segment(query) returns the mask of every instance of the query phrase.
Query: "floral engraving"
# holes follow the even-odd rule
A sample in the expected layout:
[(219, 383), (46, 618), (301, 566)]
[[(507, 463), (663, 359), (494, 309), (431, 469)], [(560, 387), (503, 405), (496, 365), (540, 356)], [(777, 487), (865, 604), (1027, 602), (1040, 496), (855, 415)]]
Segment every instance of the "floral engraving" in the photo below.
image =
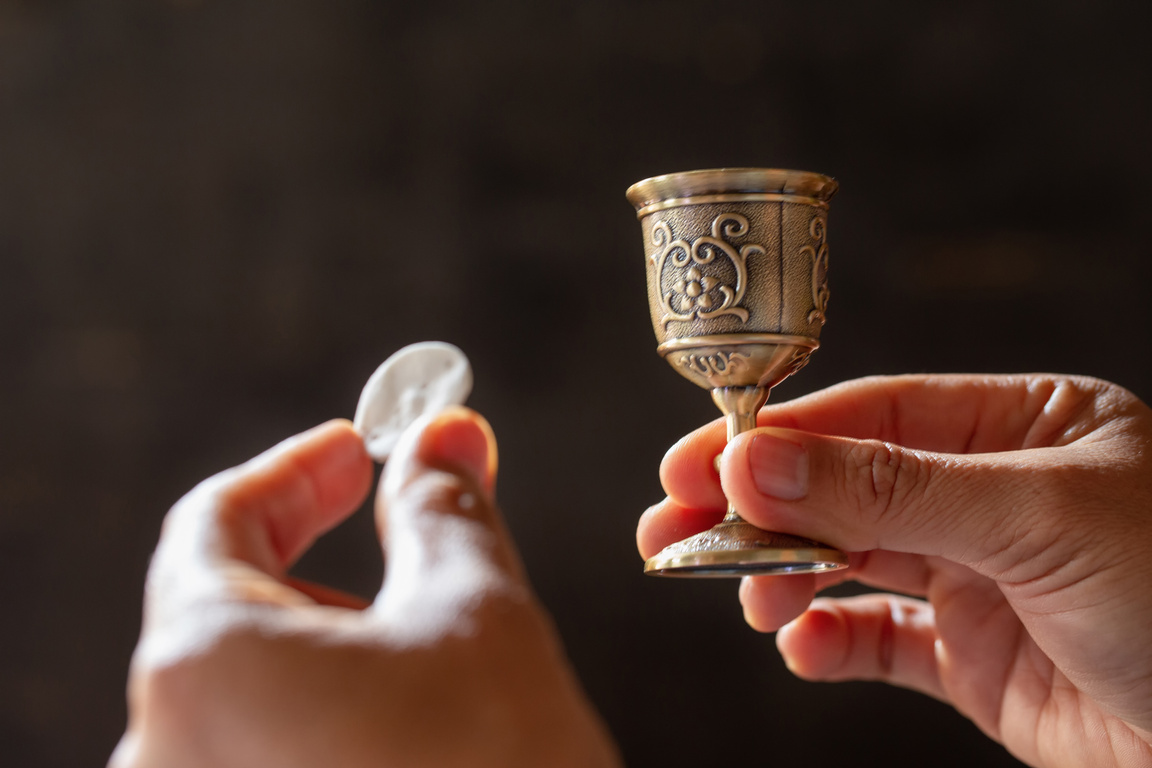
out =
[(674, 292), (686, 296), (684, 304), (690, 307), (696, 307), (706, 311), (712, 307), (713, 301), (709, 294), (714, 289), (720, 286), (720, 281), (713, 277), (706, 275), (702, 275), (696, 267), (691, 267), (685, 275), (684, 279), (679, 280), (674, 287)]
[(812, 273), (811, 278), (813, 307), (808, 316), (808, 323), (819, 322), (822, 327), (826, 321), (826, 309), (830, 294), (827, 277), (828, 269), (828, 247), (826, 241), (826, 225), (823, 217), (816, 215), (810, 223), (809, 232), (815, 242), (802, 248), (800, 252), (810, 257), (812, 264)]
[(749, 359), (746, 355), (736, 352), (721, 352), (709, 355), (701, 355), (689, 354), (679, 359), (678, 363), (683, 367), (692, 369), (708, 377), (725, 375), (732, 369), (739, 368)]
[[(744, 216), (729, 212), (718, 215), (711, 223), (711, 236), (702, 236), (693, 242), (675, 238), (670, 225), (662, 220), (653, 226), (651, 241), (656, 250), (651, 257), (655, 270), (655, 283), (660, 291), (660, 305), (664, 313), (661, 322), (665, 328), (671, 321), (690, 321), (697, 318), (705, 320), (725, 315), (735, 316), (746, 323), (750, 313), (740, 305), (747, 287), (747, 259), (752, 255), (766, 253), (762, 246), (748, 243), (738, 248), (728, 241), (741, 238), (748, 234), (750, 224)], [(734, 272), (734, 281), (700, 269), (715, 262), (718, 255), (728, 259)], [(669, 264), (675, 269), (683, 270), (668, 291), (664, 287), (664, 276)]]

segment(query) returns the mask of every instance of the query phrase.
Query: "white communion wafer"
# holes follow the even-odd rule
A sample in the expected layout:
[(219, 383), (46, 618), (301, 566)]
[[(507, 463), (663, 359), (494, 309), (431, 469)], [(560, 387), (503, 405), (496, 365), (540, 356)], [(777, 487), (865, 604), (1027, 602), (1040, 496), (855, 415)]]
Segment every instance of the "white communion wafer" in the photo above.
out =
[(466, 401), (472, 387), (472, 373), (468, 359), (459, 348), (445, 342), (422, 342), (402, 348), (381, 364), (368, 380), (361, 394), (354, 419), (354, 425), (363, 438), (368, 452), (378, 462), (383, 463), (391, 453), (404, 430), (420, 417)]

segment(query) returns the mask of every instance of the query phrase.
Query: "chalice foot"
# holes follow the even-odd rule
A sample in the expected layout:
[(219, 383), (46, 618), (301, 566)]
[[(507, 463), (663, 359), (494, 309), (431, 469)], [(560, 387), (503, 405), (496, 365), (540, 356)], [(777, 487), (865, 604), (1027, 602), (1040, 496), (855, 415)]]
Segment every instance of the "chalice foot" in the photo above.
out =
[(847, 559), (841, 551), (809, 539), (760, 529), (729, 513), (724, 521), (706, 531), (670, 545), (646, 561), (644, 571), (650, 575), (704, 577), (729, 577), (750, 575), (793, 574), (837, 570), (847, 565)]

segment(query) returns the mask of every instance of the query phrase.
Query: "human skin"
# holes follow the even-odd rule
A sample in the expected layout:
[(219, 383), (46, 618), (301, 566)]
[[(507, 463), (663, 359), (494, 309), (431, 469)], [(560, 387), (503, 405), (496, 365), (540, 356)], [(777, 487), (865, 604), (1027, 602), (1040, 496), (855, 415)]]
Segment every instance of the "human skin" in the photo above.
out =
[(406, 431), (386, 467), (377, 498), (376, 515), (388, 561), (383, 588), (372, 603), (290, 577), (287, 570), (315, 539), (357, 509), (369, 492), (374, 468), (360, 437), (346, 420), (331, 422), (289, 440), (245, 464), (206, 480), (169, 512), (147, 581), (143, 630), (129, 673), (129, 728), (110, 761), (110, 768), (386, 766), (615, 766), (620, 763), (611, 738), (581, 690), (546, 613), (535, 599), (493, 500), (496, 460), (492, 431), (478, 414), (457, 407)]
[[(764, 633), (779, 630), (775, 641), (790, 670), (808, 680), (878, 679), (919, 691), (951, 704), (1019, 758), (1034, 766), (1152, 766), (1152, 412), (1131, 393), (1104, 381), (1064, 376), (954, 376), (865, 378), (762, 410), (756, 428), (725, 445), (724, 427), (719, 421), (690, 434), (670, 449), (660, 468), (668, 498), (643, 514), (636, 534), (643, 557), (719, 521), (728, 496), (746, 519), (762, 528), (810, 537), (849, 552), (850, 569), (831, 574), (751, 577), (741, 581), (739, 595), (748, 624)], [(818, 591), (847, 579), (890, 593), (812, 601)], [(723, 451), (719, 477), (712, 461)]]

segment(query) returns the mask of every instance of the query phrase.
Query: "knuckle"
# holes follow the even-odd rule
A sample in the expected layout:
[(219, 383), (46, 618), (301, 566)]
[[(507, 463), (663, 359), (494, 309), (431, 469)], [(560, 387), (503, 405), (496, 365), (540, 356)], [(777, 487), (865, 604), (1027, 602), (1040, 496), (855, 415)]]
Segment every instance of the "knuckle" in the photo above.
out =
[(176, 502), (165, 515), (162, 522), (158, 545), (149, 570), (150, 578), (159, 571), (168, 569), (175, 564), (183, 563), (191, 542), (197, 540), (204, 528), (221, 518), (223, 512), (230, 508), (226, 499), (221, 496), (222, 485), (214, 477), (200, 483)]
[(909, 450), (897, 445), (880, 441), (862, 441), (851, 447), (845, 467), (845, 492), (872, 524), (880, 524), (901, 513), (911, 499), (922, 494), (929, 481), (929, 465)]
[(237, 470), (229, 470), (207, 481), (203, 490), (205, 505), (224, 521), (243, 515), (260, 504), (260, 487), (243, 481), (243, 477)]
[(1027, 447), (1050, 446), (1063, 446), (1075, 443), (1094, 433), (1109, 432), (1108, 427), (1122, 422), (1142, 410), (1142, 404), (1132, 393), (1117, 385), (1104, 380), (1083, 376), (1040, 377), (1030, 382), (1029, 389), (1038, 396), (1037, 413), (1028, 436)]
[(201, 481), (170, 509), (164, 523), (164, 534), (171, 529), (181, 530), (196, 525), (196, 520), (211, 519), (226, 525), (245, 513), (254, 505), (253, 493), (244, 483), (240, 482), (236, 469), (225, 471)]
[(408, 483), (401, 492), (398, 500), (410, 510), (449, 513), (459, 516), (475, 519), (486, 519), (490, 513), (489, 505), (483, 493), (462, 477), (448, 472), (438, 471), (430, 471)]

